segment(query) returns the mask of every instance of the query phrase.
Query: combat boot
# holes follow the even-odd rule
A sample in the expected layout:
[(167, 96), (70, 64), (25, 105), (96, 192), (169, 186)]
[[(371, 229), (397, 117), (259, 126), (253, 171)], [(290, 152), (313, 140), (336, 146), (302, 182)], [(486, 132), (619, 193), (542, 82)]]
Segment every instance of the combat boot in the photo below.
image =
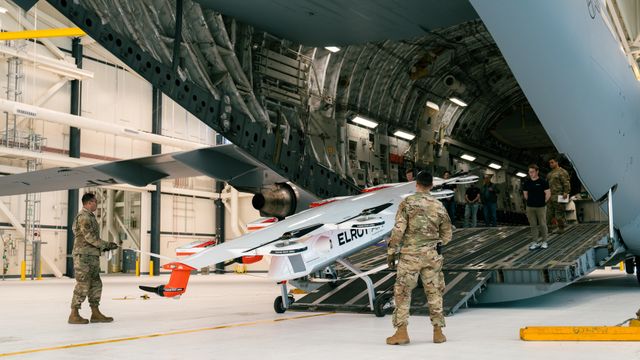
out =
[(559, 234), (563, 234), (566, 230), (565, 223), (564, 221), (558, 221), (558, 229), (557, 233)]
[(112, 317), (108, 317), (101, 313), (99, 310), (98, 306), (91, 306), (92, 311), (91, 320), (92, 323), (96, 323), (98, 322), (103, 323), (112, 322), (114, 319)]
[(71, 311), (68, 321), (69, 324), (88, 324), (90, 320), (81, 317), (79, 313), (79, 309), (75, 308), (72, 308)]
[(407, 344), (411, 341), (410, 340), (408, 336), (407, 327), (406, 325), (397, 328), (396, 332), (393, 336), (389, 337), (386, 339), (386, 343), (390, 345), (398, 345)]
[(446, 338), (442, 331), (442, 329), (440, 326), (436, 325), (434, 325), (433, 330), (434, 328), (433, 338), (433, 342), (436, 343), (441, 343), (446, 342)]

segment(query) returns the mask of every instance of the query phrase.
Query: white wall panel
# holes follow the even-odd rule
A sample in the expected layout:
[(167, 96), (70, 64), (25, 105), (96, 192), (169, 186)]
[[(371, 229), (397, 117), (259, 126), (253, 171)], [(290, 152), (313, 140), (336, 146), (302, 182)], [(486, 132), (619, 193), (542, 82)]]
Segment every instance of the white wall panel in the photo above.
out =
[[(121, 68), (99, 62), (85, 57), (82, 67), (94, 73), (94, 78), (82, 81), (82, 115), (97, 120), (151, 132), (152, 86), (138, 76)], [(174, 256), (175, 247), (197, 240), (211, 238), (206, 236), (192, 236), (215, 233), (215, 213), (213, 200), (207, 199), (162, 195), (161, 230), (161, 255)], [(67, 191), (42, 193), (40, 219), (43, 226), (42, 238), (47, 244), (43, 246), (43, 254), (53, 260), (62, 272), (66, 271), (66, 241)], [(152, 147), (149, 143), (86, 129), (82, 129), (81, 152), (99, 157), (116, 158), (126, 158), (150, 155)], [(164, 95), (163, 100), (163, 135), (211, 144), (215, 141), (215, 132)], [(34, 103), (60, 80), (59, 76), (25, 63), (23, 85), (23, 102)], [(33, 130), (46, 138), (46, 145), (53, 151), (69, 151), (69, 127), (40, 120), (31, 121)], [(15, 254), (9, 257), (9, 275), (19, 275), (24, 241), (7, 224), (8, 218), (0, 213), (0, 228), (15, 239), (17, 247)], [(66, 82), (53, 96), (39, 106), (62, 112), (70, 112), (70, 83)], [(4, 198), (3, 200), (19, 220), (24, 224), (25, 212), (25, 195)], [(239, 226), (258, 217), (258, 212), (252, 209), (249, 198), (240, 197)], [(200, 177), (186, 182), (189, 189), (213, 192), (215, 181), (206, 177)], [(6, 88), (7, 59), (0, 59), (0, 87)], [(0, 164), (25, 167), (24, 160), (0, 158)], [(100, 58), (104, 50), (92, 50), (96, 45), (84, 48), (85, 55)], [(146, 219), (142, 224), (149, 224), (150, 214), (147, 206), (140, 216)], [(39, 54), (49, 54), (48, 49), (36, 44), (34, 48)], [(70, 50), (70, 40), (64, 39), (55, 42)], [(2, 15), (2, 29), (12, 29), (17, 25), (10, 26)], [(167, 146), (163, 146), (163, 152), (180, 150)], [(0, 116), (0, 129), (5, 129), (4, 118)], [(20, 128), (26, 128), (30, 122), (23, 121)], [(143, 229), (143, 237), (148, 238), (148, 229)], [(50, 274), (51, 270), (45, 266), (44, 272)], [(230, 221), (230, 213), (226, 212), (226, 220)], [(114, 58), (109, 56), (106, 61), (112, 62)]]

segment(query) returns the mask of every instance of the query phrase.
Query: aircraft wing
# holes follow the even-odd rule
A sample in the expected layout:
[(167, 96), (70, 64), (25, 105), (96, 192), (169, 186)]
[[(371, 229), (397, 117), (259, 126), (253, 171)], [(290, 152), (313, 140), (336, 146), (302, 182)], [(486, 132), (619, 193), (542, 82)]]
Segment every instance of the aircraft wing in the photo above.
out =
[(0, 196), (30, 193), (119, 184), (128, 184), (136, 186), (145, 186), (158, 180), (205, 175), (224, 181), (239, 189), (259, 189), (265, 185), (287, 181), (276, 173), (252, 158), (238, 147), (232, 144), (216, 146), (181, 152), (171, 153), (77, 167), (58, 167), (43, 170), (0, 177)]

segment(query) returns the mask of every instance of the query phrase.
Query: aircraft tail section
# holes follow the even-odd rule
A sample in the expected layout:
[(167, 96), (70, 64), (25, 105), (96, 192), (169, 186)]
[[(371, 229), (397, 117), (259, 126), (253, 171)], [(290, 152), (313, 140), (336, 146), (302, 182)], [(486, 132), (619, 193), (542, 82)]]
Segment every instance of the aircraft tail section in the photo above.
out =
[(161, 285), (156, 287), (142, 286), (138, 286), (141, 290), (154, 293), (160, 296), (167, 297), (178, 297), (186, 291), (187, 285), (191, 271), (196, 270), (196, 269), (182, 263), (174, 262), (175, 263), (170, 263), (163, 266), (164, 269), (172, 271), (169, 282), (165, 285)]

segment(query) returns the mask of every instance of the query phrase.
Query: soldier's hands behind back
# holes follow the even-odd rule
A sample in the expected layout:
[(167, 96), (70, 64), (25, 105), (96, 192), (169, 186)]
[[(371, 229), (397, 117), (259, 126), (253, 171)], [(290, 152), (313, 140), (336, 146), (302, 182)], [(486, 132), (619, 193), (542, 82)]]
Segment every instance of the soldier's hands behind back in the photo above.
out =
[(388, 254), (387, 257), (387, 261), (388, 269), (391, 270), (395, 270), (396, 268), (396, 262), (395, 264), (396, 258), (396, 254)]
[(107, 246), (107, 250), (114, 250), (118, 248), (119, 247), (117, 243), (113, 242), (109, 242)]

